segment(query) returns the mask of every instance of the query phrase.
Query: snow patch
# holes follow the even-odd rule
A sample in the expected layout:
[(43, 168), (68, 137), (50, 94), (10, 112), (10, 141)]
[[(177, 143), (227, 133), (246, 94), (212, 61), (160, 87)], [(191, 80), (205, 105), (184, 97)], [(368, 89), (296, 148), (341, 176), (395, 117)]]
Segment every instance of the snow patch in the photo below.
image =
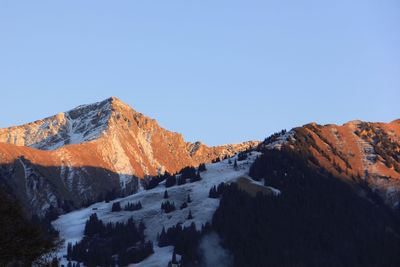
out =
[(294, 129), (290, 131), (285, 133), (277, 137), (275, 141), (266, 145), (266, 148), (269, 149), (276, 149), (280, 150), (281, 149), (283, 145), (288, 143), (288, 141), (294, 141), (295, 139), (294, 135), (295, 135)]

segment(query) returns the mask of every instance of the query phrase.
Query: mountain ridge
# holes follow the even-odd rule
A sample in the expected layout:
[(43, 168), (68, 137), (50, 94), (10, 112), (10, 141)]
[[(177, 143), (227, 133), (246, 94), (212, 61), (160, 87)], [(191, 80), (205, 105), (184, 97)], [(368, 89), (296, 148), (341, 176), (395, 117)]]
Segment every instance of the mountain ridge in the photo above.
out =
[[(0, 164), (5, 166), (3, 172), (5, 177), (13, 177), (21, 183), (33, 184), (22, 170), (16, 178), (15, 170), (22, 168), (20, 159), (23, 158), (32, 169), (38, 168), (42, 170), (35, 172), (35, 179), (42, 183), (46, 182), (59, 185), (48, 191), (61, 192), (69, 191), (68, 195), (61, 193), (60, 199), (71, 199), (70, 193), (76, 196), (75, 206), (80, 206), (79, 202), (88, 201), (104, 193), (106, 186), (96, 184), (103, 183), (110, 177), (110, 189), (130, 193), (137, 191), (140, 186), (139, 180), (149, 176), (155, 176), (166, 172), (175, 173), (188, 166), (194, 166), (227, 156), (256, 147), (260, 142), (251, 141), (240, 144), (213, 147), (209, 147), (201, 143), (189, 143), (185, 141), (182, 135), (165, 129), (158, 125), (157, 121), (146, 116), (136, 111), (114, 96), (103, 101), (92, 104), (82, 105), (74, 109), (35, 122), (9, 128), (0, 129)], [(30, 196), (26, 195), (24, 202), (35, 207), (35, 212), (44, 213), (41, 207), (54, 206), (61, 206), (55, 201), (50, 201), (33, 190)], [(103, 188), (100, 192), (89, 192), (92, 187)], [(43, 167), (51, 168), (51, 172), (43, 171)], [(93, 174), (100, 178), (92, 180)]]
[(354, 181), (368, 188), (379, 195), (380, 198), (391, 208), (395, 209), (400, 208), (400, 120), (395, 120), (389, 123), (375, 122), (365, 122), (357, 120), (345, 123), (341, 125), (332, 124), (320, 125), (316, 123), (312, 123), (306, 124), (300, 127), (293, 128), (290, 132), (283, 132), (276, 134), (265, 140), (261, 147), (269, 149), (280, 149), (283, 147), (299, 153), (309, 160), (310, 164), (345, 180)]
[[(46, 206), (60, 207), (63, 201), (73, 201), (75, 207), (80, 207), (80, 203), (93, 201), (108, 190), (114, 190), (127, 194), (135, 192), (140, 189), (140, 179), (165, 173), (175, 173), (188, 166), (197, 166), (202, 163), (208, 163), (214, 160), (232, 156), (236, 153), (256, 148), (260, 142), (252, 141), (236, 144), (210, 147), (200, 142), (186, 142), (181, 134), (164, 129), (156, 121), (135, 110), (117, 98), (111, 97), (93, 104), (82, 105), (68, 111), (23, 125), (0, 129), (0, 163), (4, 177), (13, 177), (5, 181), (12, 187), (22, 189), (25, 206), (34, 207), (33, 212), (43, 214)], [(277, 136), (266, 145), (269, 149), (278, 148), (287, 143), (295, 150), (307, 150), (315, 164), (339, 176), (349, 179), (365, 179), (377, 190), (391, 206), (397, 206), (400, 201), (400, 175), (399, 167), (400, 139), (400, 120), (395, 120), (389, 123), (372, 123), (356, 120), (339, 125), (310, 123)], [(33, 187), (37, 184), (47, 185), (47, 195), (53, 194), (58, 201), (39, 193), (39, 189)]]
[[(327, 243), (344, 249), (336, 254), (341, 255), (348, 249), (337, 244), (346, 243), (358, 248), (357, 239), (371, 244), (376, 236), (384, 236), (381, 241), (394, 236), (385, 229), (398, 233), (400, 198), (400, 119), (388, 123), (353, 120), (340, 125), (332, 124), (320, 125), (314, 122), (272, 135), (261, 143), (256, 141), (210, 147), (200, 142), (186, 142), (181, 134), (164, 129), (156, 121), (135, 110), (114, 96), (103, 101), (78, 107), (35, 122), (0, 130), (0, 185), (7, 189), (24, 208), (27, 214), (52, 222), (60, 214), (67, 213), (52, 223), (68, 243), (83, 239), (85, 220), (95, 212), (105, 222), (122, 222), (132, 215), (129, 210), (114, 211), (114, 205), (119, 206), (140, 203), (141, 209), (135, 211), (135, 220), (144, 222), (147, 228), (146, 237), (156, 245), (163, 231), (180, 224), (195, 230), (212, 221), (212, 228), (226, 240), (232, 237), (239, 238), (227, 246), (237, 258), (247, 247), (254, 265), (258, 266), (256, 249), (259, 240), (268, 240), (265, 245), (285, 252), (287, 242), (294, 244), (292, 254), (308, 246), (304, 255), (312, 255), (316, 247), (322, 249), (324, 256)], [(154, 247), (154, 254), (142, 262), (141, 266), (156, 262), (156, 266), (166, 265), (174, 251), (172, 247)], [(385, 243), (381, 255), (394, 255), (390, 248), (397, 249), (397, 233), (394, 246)], [(170, 201), (179, 208), (171, 214), (159, 208)], [(181, 177), (187, 174), (158, 176), (167, 173), (179, 173), (182, 169), (191, 171), (189, 182)], [(58, 255), (66, 265), (68, 246), (66, 242)], [(320, 262), (336, 262), (337, 255), (329, 251), (326, 256), (336, 255), (327, 261), (325, 256), (316, 259)], [(379, 248), (379, 244), (355, 256), (366, 255)], [(277, 254), (273, 253), (260, 262), (261, 266)], [(245, 256), (237, 266), (244, 266), (250, 259)], [(333, 226), (349, 230), (342, 235)], [(352, 231), (353, 227), (363, 227), (363, 232)], [(250, 234), (242, 235), (241, 229), (250, 229)], [(276, 234), (274, 240), (270, 240), (270, 230)], [(369, 218), (375, 218), (371, 228)], [(197, 169), (191, 168), (211, 162)], [(298, 234), (298, 241), (290, 240)], [(230, 228), (233, 232), (224, 236)], [(285, 259), (288, 254), (277, 257)], [(277, 246), (282, 241), (282, 247)]]

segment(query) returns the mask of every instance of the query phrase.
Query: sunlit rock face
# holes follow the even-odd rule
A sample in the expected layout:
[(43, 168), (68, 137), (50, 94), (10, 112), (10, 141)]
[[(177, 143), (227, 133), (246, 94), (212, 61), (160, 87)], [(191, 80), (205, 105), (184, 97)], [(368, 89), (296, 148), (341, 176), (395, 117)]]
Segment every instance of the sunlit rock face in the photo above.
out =
[(241, 144), (210, 147), (200, 143), (187, 143), (181, 134), (169, 131), (160, 127), (157, 122), (136, 111), (115, 97), (112, 97), (101, 102), (80, 106), (69, 111), (24, 125), (0, 129), (0, 159), (2, 180), (15, 191), (25, 205), (35, 213), (43, 215), (48, 208), (67, 206), (79, 207), (82, 203), (96, 200), (108, 191), (118, 191), (127, 194), (137, 191), (139, 187), (139, 179), (149, 175), (157, 175), (166, 171), (174, 173), (187, 166), (196, 166), (204, 162), (209, 162), (215, 159), (233, 155), (238, 152), (256, 147), (259, 142), (248, 142)]
[(377, 192), (384, 201), (390, 206), (394, 208), (399, 208), (400, 198), (400, 121), (396, 120), (389, 123), (372, 123), (360, 121), (353, 121), (340, 125), (328, 124), (330, 125), (320, 125), (313, 123), (296, 128), (282, 136), (276, 138), (275, 144), (286, 142), (292, 149), (300, 151), (306, 151), (313, 156), (312, 164), (322, 168), (327, 171), (337, 176), (359, 182), (369, 187), (372, 191)]

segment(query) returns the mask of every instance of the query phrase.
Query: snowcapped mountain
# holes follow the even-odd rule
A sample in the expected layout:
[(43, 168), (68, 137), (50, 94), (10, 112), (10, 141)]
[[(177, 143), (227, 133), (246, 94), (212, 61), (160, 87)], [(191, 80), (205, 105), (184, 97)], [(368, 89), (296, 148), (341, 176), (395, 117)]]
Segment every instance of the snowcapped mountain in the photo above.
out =
[(151, 119), (136, 111), (115, 97), (112, 97), (101, 102), (80, 106), (64, 113), (23, 125), (0, 130), (0, 174), (7, 185), (13, 189), (25, 207), (35, 214), (43, 215), (49, 207), (68, 209), (79, 207), (84, 203), (92, 202), (110, 192), (121, 192), (125, 194), (137, 191), (139, 187), (138, 179), (166, 172), (175, 173), (187, 166), (196, 166), (204, 162), (210, 162), (215, 159), (233, 155), (238, 152), (257, 146), (259, 142), (247, 142), (242, 144), (210, 147), (200, 143), (186, 143), (181, 134), (169, 131), (159, 126), (155, 120)]
[[(181, 134), (169, 131), (159, 126), (157, 122), (136, 111), (118, 99), (113, 97), (100, 102), (82, 106), (54, 116), (23, 125), (0, 130), (0, 189), (5, 191), (10, 198), (7, 203), (20, 202), (28, 215), (37, 215), (47, 222), (62, 214), (53, 224), (65, 242), (59, 253), (62, 258), (67, 252), (67, 243), (86, 242), (84, 231), (86, 222), (94, 212), (103, 223), (116, 222), (120, 231), (132, 220), (138, 225), (142, 221), (147, 229), (131, 227), (129, 231), (136, 234), (134, 243), (114, 253), (109, 243), (121, 237), (121, 233), (113, 232), (117, 236), (94, 236), (74, 252), (90, 251), (85, 246), (96, 246), (96, 253), (105, 247), (108, 260), (124, 262), (124, 252), (139, 261), (133, 266), (166, 266), (171, 259), (174, 248), (169, 244), (158, 247), (158, 238), (163, 228), (172, 230), (175, 250), (182, 250), (182, 243), (176, 242), (180, 234), (185, 233), (189, 245), (197, 244), (182, 254), (183, 259), (203, 246), (200, 239), (192, 242), (187, 237), (205, 238), (208, 232), (201, 232), (202, 226), (213, 221), (209, 229), (224, 239), (224, 245), (234, 254), (236, 266), (245, 266), (249, 260), (256, 266), (265, 266), (259, 259), (272, 263), (280, 262), (284, 265), (325, 266), (326, 261), (337, 267), (338, 256), (348, 251), (359, 251), (347, 257), (346, 262), (349, 267), (360, 258), (364, 264), (378, 250), (370, 266), (399, 266), (382, 264), (384, 258), (390, 264), (400, 262), (398, 251), (400, 190), (400, 119), (386, 124), (354, 121), (340, 125), (320, 125), (313, 123), (275, 134), (261, 142), (251, 141), (239, 144), (210, 147), (199, 142), (186, 142)], [(141, 202), (141, 208), (136, 210), (113, 209), (114, 203), (124, 207)], [(231, 183), (219, 192), (210, 189), (222, 182)], [(149, 240), (153, 243), (154, 254), (148, 253), (146, 245)], [(358, 250), (359, 244), (354, 239), (366, 244), (365, 250)], [(175, 179), (173, 185), (167, 185), (167, 177)], [(182, 181), (185, 170), (192, 174)], [(112, 224), (107, 224), (107, 231), (114, 231)], [(211, 248), (219, 249), (218, 241)], [(206, 170), (199, 173), (205, 162)], [(353, 230), (354, 224), (362, 230)], [(220, 266), (218, 262), (207, 266)], [(321, 249), (314, 256), (315, 248)], [(168, 189), (168, 197), (163, 196)], [(92, 260), (97, 255), (89, 255)]]

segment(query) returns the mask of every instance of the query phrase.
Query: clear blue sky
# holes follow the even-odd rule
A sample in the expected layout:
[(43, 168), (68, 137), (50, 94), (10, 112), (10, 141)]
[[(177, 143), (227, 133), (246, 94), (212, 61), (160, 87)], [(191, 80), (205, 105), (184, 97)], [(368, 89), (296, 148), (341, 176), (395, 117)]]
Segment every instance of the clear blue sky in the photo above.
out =
[(249, 139), (262, 139), (275, 131), (300, 125), (313, 121), (320, 123), (342, 123), (349, 120), (390, 121), (400, 117), (400, 0), (364, 0), (300, 1), (296, 0), (228, 1), (205, 0), (197, 1), (141, 1), (137, 0), (121, 1), (80, 0), (76, 1), (34, 1), (2, 0), (0, 4), (0, 127), (24, 123), (65, 111), (80, 104), (94, 102), (115, 95), (139, 111), (157, 119), (163, 127), (183, 133), (189, 141), (200, 140), (211, 145), (243, 141)]

